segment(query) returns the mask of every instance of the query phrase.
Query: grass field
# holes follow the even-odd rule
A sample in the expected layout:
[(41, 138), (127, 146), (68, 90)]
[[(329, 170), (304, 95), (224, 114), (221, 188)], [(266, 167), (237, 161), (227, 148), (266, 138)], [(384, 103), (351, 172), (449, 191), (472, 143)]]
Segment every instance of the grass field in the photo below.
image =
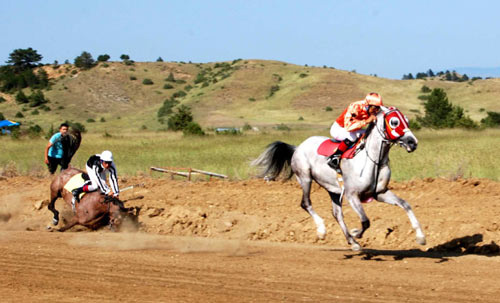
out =
[[(245, 179), (253, 176), (254, 172), (249, 165), (250, 161), (259, 155), (269, 143), (279, 140), (296, 146), (308, 137), (314, 135), (328, 135), (328, 129), (322, 130), (293, 130), (289, 132), (272, 131), (250, 132), (238, 136), (220, 135), (212, 135), (204, 137), (184, 137), (181, 133), (145, 131), (124, 133), (120, 135), (111, 133), (111, 137), (106, 137), (102, 133), (84, 134), (81, 146), (71, 165), (82, 168), (90, 155), (109, 149), (114, 153), (118, 169), (120, 175), (133, 175), (148, 173), (151, 166), (168, 167), (190, 167), (228, 175), (231, 179)], [(390, 156), (394, 180), (409, 180), (414, 178), (441, 177), (453, 179), (461, 177), (468, 178), (487, 178), (500, 181), (500, 161), (496, 149), (500, 144), (500, 130), (468, 131), (451, 129), (438, 131), (424, 130), (415, 133), (419, 140), (419, 148), (411, 155), (397, 145), (392, 148)], [(4, 136), (0, 140), (0, 173), (5, 174), (11, 171), (21, 174), (42, 175), (47, 174), (43, 159), (43, 152), (48, 140), (41, 138), (31, 139), (27, 137), (17, 140)]]

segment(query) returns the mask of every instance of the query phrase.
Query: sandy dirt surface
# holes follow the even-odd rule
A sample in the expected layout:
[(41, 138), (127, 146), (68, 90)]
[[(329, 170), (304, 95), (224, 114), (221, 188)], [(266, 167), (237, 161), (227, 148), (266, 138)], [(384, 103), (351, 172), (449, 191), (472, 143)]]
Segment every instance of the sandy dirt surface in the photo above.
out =
[[(371, 226), (359, 243), (365, 248), (361, 253), (351, 251), (331, 213), (330, 201), (325, 191), (315, 185), (312, 194), (313, 207), (325, 220), (328, 232), (325, 240), (316, 239), (315, 226), (308, 214), (300, 208), (301, 190), (296, 182), (267, 182), (260, 180), (236, 181), (188, 181), (146, 177), (121, 178), (121, 188), (134, 184), (144, 183), (144, 187), (137, 187), (122, 194), (127, 206), (141, 206), (139, 231), (114, 233), (105, 228), (94, 232), (77, 226), (64, 233), (49, 232), (52, 215), (47, 209), (50, 178), (23, 177), (0, 178), (0, 290), (2, 302), (79, 302), (91, 300), (137, 302), (363, 302), (500, 302), (500, 255), (496, 243), (500, 243), (500, 183), (487, 180), (456, 180), (432, 179), (393, 183), (389, 187), (411, 204), (427, 236), (427, 245), (419, 247), (405, 212), (397, 207), (375, 202), (363, 205), (371, 221)], [(352, 209), (344, 203), (346, 222), (351, 229), (361, 224)], [(71, 211), (60, 198), (55, 205), (64, 218), (71, 216)]]

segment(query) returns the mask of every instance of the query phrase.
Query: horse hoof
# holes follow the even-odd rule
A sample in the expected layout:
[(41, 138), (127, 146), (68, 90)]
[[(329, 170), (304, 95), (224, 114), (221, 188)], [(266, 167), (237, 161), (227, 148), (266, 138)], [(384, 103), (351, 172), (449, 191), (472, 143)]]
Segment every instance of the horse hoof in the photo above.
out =
[(361, 230), (357, 229), (352, 229), (350, 232), (351, 236), (352, 236), (359, 239), (360, 237), (361, 239)]
[(417, 237), (416, 240), (417, 243), (421, 245), (425, 245), (426, 244), (426, 240), (425, 237)]
[(57, 219), (53, 219), (53, 225), (56, 226), (58, 225), (59, 220)]
[(326, 228), (322, 227), (324, 228), (318, 228), (317, 231), (317, 236), (320, 240), (324, 240), (325, 238), (326, 232)]
[(357, 243), (353, 243), (351, 246), (352, 251), (359, 251), (361, 250), (361, 246)]

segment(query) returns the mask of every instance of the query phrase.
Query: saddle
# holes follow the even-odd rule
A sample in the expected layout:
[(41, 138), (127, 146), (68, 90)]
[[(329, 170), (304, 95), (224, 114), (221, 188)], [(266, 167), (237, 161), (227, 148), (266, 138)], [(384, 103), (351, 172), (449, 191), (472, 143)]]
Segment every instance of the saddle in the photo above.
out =
[[(328, 157), (332, 155), (337, 149), (339, 145), (342, 142), (332, 139), (327, 139), (321, 143), (316, 152), (320, 155)], [(353, 158), (356, 153), (356, 149), (359, 144), (359, 142), (362, 140), (358, 140), (357, 142), (350, 147), (343, 153), (341, 158), (347, 158), (349, 159)]]
[[(90, 180), (90, 179), (86, 173), (80, 173), (71, 177), (68, 181), (64, 186), (63, 188), (70, 192), (70, 193), (75, 189), (81, 187), (87, 182)], [(80, 199), (84, 196), (85, 192), (83, 192), (79, 195)]]

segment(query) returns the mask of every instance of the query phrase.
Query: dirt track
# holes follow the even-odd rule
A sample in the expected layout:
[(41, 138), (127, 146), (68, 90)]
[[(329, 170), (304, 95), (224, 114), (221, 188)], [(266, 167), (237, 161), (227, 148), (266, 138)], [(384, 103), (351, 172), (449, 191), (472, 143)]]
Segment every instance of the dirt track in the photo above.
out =
[[(500, 257), (496, 243), (500, 243), (500, 183), (486, 180), (421, 180), (391, 184), (392, 189), (412, 205), (427, 237), (427, 246), (418, 246), (406, 214), (399, 208), (375, 202), (364, 205), (372, 224), (360, 242), (365, 249), (362, 253), (350, 251), (333, 216), (327, 194), (315, 185), (312, 195), (313, 204), (327, 224), (326, 240), (316, 240), (314, 223), (300, 207), (300, 189), (295, 182), (266, 182), (259, 180), (232, 182), (225, 181), (191, 182), (134, 177), (121, 180), (121, 187), (144, 182), (145, 187), (124, 192), (121, 199), (130, 199), (127, 205), (141, 206), (140, 232), (112, 233), (105, 229), (93, 233), (79, 226), (65, 233), (48, 232), (46, 228), (52, 216), (45, 206), (50, 180), (27, 177), (0, 179), (0, 281), (1, 301), (124, 301), (217, 302), (224, 301), (389, 302), (467, 302), (474, 300), (485, 302), (500, 302)], [(359, 221), (347, 204), (344, 208), (347, 223), (350, 228), (359, 227)], [(56, 205), (64, 217), (70, 215), (70, 210), (59, 199)]]

